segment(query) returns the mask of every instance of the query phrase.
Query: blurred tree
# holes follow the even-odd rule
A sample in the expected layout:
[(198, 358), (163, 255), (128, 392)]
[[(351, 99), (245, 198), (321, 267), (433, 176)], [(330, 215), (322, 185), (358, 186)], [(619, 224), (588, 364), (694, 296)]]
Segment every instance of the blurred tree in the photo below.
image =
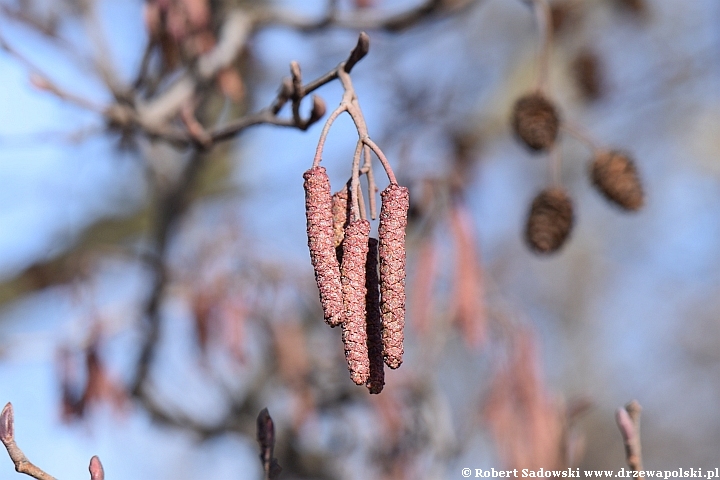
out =
[[(669, 162), (650, 163), (645, 156), (686, 144), (670, 116), (689, 118), (698, 99), (709, 98), (720, 77), (712, 43), (692, 23), (720, 12), (709, 0), (685, 10), (682, 0), (657, 5), (642, 1), (473, 0), (280, 2), (224, 0), (149, 0), (118, 7), (114, 2), (9, 0), (0, 4), (0, 50), (26, 71), (28, 81), (38, 91), (89, 112), (98, 126), (89, 133), (111, 144), (114, 156), (93, 161), (131, 160), (138, 172), (129, 197), (99, 214), (90, 208), (73, 238), (7, 276), (0, 286), (0, 303), (9, 308), (54, 286), (75, 304), (78, 319), (52, 342), (64, 420), (77, 423), (105, 404), (128, 416), (145, 411), (159, 424), (209, 440), (226, 434), (258, 439), (265, 478), (456, 478), (461, 468), (620, 468), (624, 439), (629, 466), (640, 469), (638, 414), (630, 405), (617, 413), (618, 434), (606, 409), (650, 389), (625, 389), (632, 380), (613, 378), (613, 361), (645, 366), (647, 328), (604, 330), (598, 305), (610, 305), (611, 285), (638, 290), (638, 263), (662, 217), (659, 206), (644, 216), (618, 220), (618, 211), (600, 206), (598, 191), (614, 206), (637, 211), (643, 204), (647, 181), (655, 195), (672, 172)], [(323, 153), (334, 192), (350, 178), (353, 140), (357, 142), (369, 213), (386, 182), (372, 176), (369, 146), (384, 148), (400, 184), (409, 187), (406, 359), (400, 369), (385, 372), (385, 390), (373, 397), (348, 379), (339, 330), (326, 328), (304, 248), (301, 182), (323, 122), (338, 101), (355, 122), (336, 121)], [(14, 443), (12, 407), (5, 407), (0, 433), (16, 466), (27, 460)], [(710, 467), (709, 434), (699, 435), (692, 465)], [(593, 401), (601, 407), (578, 428), (577, 421)], [(96, 456), (89, 465), (92, 479), (105, 478)], [(38, 479), (49, 478), (33, 465), (24, 471)], [(129, 294), (116, 292), (117, 285), (141, 285)], [(680, 457), (654, 459), (676, 468)], [(681, 11), (686, 23), (673, 28), (673, 17)], [(87, 136), (79, 120), (73, 139)], [(677, 427), (656, 428), (672, 439)], [(283, 79), (279, 69), (290, 63), (290, 76)], [(15, 339), (10, 335), (2, 348), (12, 350)], [(717, 155), (717, 143), (701, 158)], [(560, 250), (548, 260), (532, 258)], [(700, 421), (686, 417), (681, 427)], [(551, 382), (542, 374), (548, 362)], [(12, 384), (1, 392), (13, 396)]]

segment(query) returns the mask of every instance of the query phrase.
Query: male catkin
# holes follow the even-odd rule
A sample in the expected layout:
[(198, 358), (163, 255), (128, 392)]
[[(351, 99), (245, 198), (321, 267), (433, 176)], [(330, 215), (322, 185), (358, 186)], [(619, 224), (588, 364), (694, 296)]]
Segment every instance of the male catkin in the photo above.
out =
[(382, 202), (378, 232), (379, 239), (381, 309), (383, 325), (383, 335), (384, 357), (386, 365), (394, 370), (402, 364), (405, 313), (405, 262), (406, 258), (405, 241), (405, 231), (409, 206), (409, 194), (407, 188), (391, 183), (381, 194)]
[(344, 186), (343, 188), (332, 195), (333, 233), (334, 231), (334, 246), (339, 247), (343, 241), (345, 228), (350, 220), (350, 206), (347, 186)]
[(342, 246), (343, 250), (343, 260), (341, 269), (342, 289), (345, 321), (343, 325), (342, 337), (344, 345), (347, 364), (351, 379), (356, 385), (363, 385), (368, 381), (370, 370), (370, 364), (368, 354), (366, 323), (366, 268), (370, 223), (366, 220), (355, 220), (347, 226)]
[(369, 378), (366, 385), (370, 394), (378, 394), (382, 391), (384, 384), (384, 365), (383, 354), (382, 321), (380, 306), (380, 298), (378, 268), (378, 239), (370, 238), (368, 244), (368, 251), (366, 265), (366, 302), (367, 316), (366, 325), (369, 362)]
[(330, 191), (330, 182), (324, 167), (314, 167), (304, 173), (308, 243), (311, 260), (314, 270), (325, 320), (330, 325), (334, 327), (344, 322), (343, 311), (342, 288), (340, 278), (340, 272), (333, 239), (333, 226), (332, 203)]

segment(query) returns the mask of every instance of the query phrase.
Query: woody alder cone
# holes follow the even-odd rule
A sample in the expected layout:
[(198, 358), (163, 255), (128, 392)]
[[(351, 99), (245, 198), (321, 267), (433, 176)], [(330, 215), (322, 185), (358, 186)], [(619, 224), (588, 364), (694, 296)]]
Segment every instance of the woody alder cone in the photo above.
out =
[(330, 183), (324, 167), (314, 167), (304, 173), (304, 187), (305, 191), (308, 241), (311, 260), (314, 270), (325, 320), (330, 325), (334, 327), (343, 322), (343, 310), (342, 289), (340, 279), (340, 272), (334, 242), (332, 203), (330, 191)]
[(533, 201), (526, 229), (526, 239), (533, 250), (538, 253), (552, 253), (559, 249), (564, 243), (568, 237), (573, 223), (573, 210), (571, 200), (565, 191), (560, 188), (548, 188), (539, 193)]
[(522, 97), (516, 101), (512, 115), (512, 126), (515, 133), (532, 151), (544, 151), (552, 147), (557, 137), (559, 128), (559, 115), (553, 104), (540, 93), (532, 93)]
[(635, 164), (628, 156), (620, 152), (610, 151), (597, 153), (591, 167), (591, 176), (593, 183), (603, 194), (606, 198), (628, 211), (637, 211), (644, 205), (644, 193)]
[(402, 362), (405, 318), (405, 231), (409, 206), (409, 193), (407, 188), (391, 183), (381, 194), (382, 202), (378, 231), (379, 240), (381, 308), (383, 324), (384, 359), (387, 366), (393, 369), (398, 368)]
[(363, 385), (368, 381), (370, 369), (367, 341), (366, 320), (366, 267), (370, 226), (368, 220), (355, 220), (347, 226), (342, 246), (343, 250), (343, 260), (341, 268), (342, 290), (344, 305), (345, 321), (343, 325), (342, 337), (345, 349), (345, 354), (351, 379), (356, 385)]

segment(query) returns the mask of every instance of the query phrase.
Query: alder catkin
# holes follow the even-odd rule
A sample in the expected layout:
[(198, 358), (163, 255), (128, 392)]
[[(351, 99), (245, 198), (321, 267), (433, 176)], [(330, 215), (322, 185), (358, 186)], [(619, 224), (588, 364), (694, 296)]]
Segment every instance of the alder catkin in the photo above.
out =
[(560, 123), (559, 115), (553, 103), (540, 93), (530, 93), (518, 99), (514, 106), (512, 116), (512, 126), (516, 135), (533, 151), (545, 151), (552, 147), (557, 137)]
[(337, 326), (343, 322), (343, 304), (339, 265), (337, 260), (333, 237), (333, 226), (332, 203), (330, 191), (330, 182), (324, 167), (314, 167), (304, 173), (304, 187), (305, 191), (308, 241), (311, 260), (314, 270), (325, 320), (330, 326)]
[(403, 352), (403, 333), (405, 318), (405, 261), (406, 257), (405, 242), (405, 231), (409, 206), (409, 194), (407, 188), (391, 183), (381, 194), (382, 202), (378, 232), (379, 240), (381, 308), (383, 328), (384, 361), (389, 368), (396, 369), (401, 365)]
[(334, 245), (336, 248), (340, 246), (344, 237), (344, 231), (350, 219), (350, 206), (347, 186), (343, 186), (345, 187), (332, 195), (333, 233), (334, 231)]
[(526, 239), (533, 250), (537, 253), (551, 253), (557, 251), (564, 243), (568, 237), (573, 223), (573, 211), (571, 199), (562, 188), (553, 187), (543, 190), (534, 198), (528, 218), (526, 230)]
[(367, 317), (366, 324), (369, 365), (369, 378), (366, 385), (370, 394), (378, 394), (382, 391), (384, 384), (384, 365), (383, 354), (382, 321), (380, 309), (380, 299), (378, 269), (378, 239), (370, 238), (368, 244), (368, 249), (366, 265), (366, 301)]
[(644, 205), (644, 193), (637, 169), (632, 159), (624, 153), (616, 151), (605, 151), (597, 153), (591, 165), (591, 178), (593, 183), (606, 198), (626, 210), (631, 211), (638, 211)]
[(344, 345), (346, 360), (352, 381), (358, 385), (363, 385), (368, 381), (370, 369), (367, 340), (366, 321), (366, 268), (370, 223), (366, 220), (354, 220), (347, 226), (342, 246), (343, 250), (343, 260), (341, 268), (342, 289), (345, 321), (343, 325), (342, 337)]

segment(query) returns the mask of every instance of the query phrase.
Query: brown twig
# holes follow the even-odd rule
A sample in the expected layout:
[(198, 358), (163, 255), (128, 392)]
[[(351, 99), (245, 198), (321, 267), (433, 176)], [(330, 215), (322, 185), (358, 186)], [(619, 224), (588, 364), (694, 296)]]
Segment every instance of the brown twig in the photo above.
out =
[(19, 473), (25, 474), (39, 480), (55, 480), (55, 478), (45, 472), (30, 462), (17, 445), (14, 438), (14, 415), (13, 408), (11, 403), (7, 403), (0, 414), (0, 438), (15, 466), (15, 470)]
[(531, 0), (539, 31), (540, 43), (539, 47), (538, 60), (537, 90), (543, 92), (547, 88), (548, 72), (552, 42), (553, 33), (552, 22), (552, 14), (548, 0)]
[[(626, 459), (628, 465), (633, 472), (643, 472), (640, 432), (640, 417), (642, 408), (635, 399), (623, 407), (619, 408), (616, 412), (616, 421), (619, 428), (625, 445)], [(644, 479), (644, 476), (641, 475), (637, 478)]]

